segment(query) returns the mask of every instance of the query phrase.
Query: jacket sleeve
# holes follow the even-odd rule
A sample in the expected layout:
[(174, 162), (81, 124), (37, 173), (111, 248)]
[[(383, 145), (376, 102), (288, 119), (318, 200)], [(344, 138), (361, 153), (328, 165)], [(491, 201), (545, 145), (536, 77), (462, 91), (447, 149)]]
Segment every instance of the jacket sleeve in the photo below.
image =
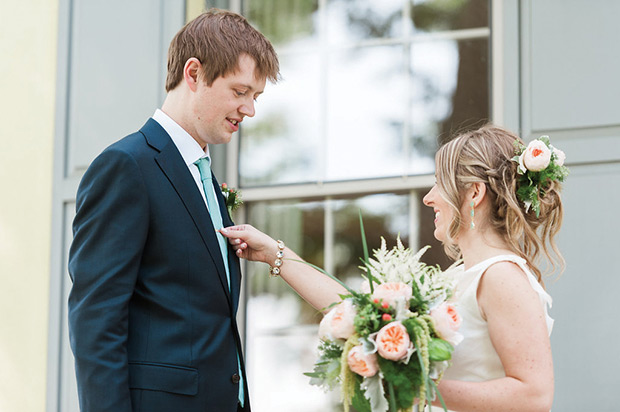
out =
[(73, 224), (74, 236), (69, 255), (69, 273), (73, 282), (68, 304), (70, 342), (74, 355), (81, 412), (131, 412), (127, 350), (128, 324), (128, 307), (137, 280), (142, 254), (148, 231), (149, 211), (147, 191), (138, 163), (131, 155), (119, 150), (107, 149), (91, 165), (81, 181), (76, 200), (76, 214)]

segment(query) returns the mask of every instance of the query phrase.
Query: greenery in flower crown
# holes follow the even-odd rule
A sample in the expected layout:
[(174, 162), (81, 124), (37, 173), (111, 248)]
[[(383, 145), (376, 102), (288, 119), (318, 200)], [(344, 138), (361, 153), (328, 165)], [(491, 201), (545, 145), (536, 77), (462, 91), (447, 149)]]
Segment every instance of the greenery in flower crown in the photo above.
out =
[[(362, 267), (369, 291), (362, 287), (362, 292), (352, 290), (339, 280), (318, 267), (311, 265), (344, 286), (349, 293), (340, 297), (344, 300), (333, 305), (332, 312), (348, 302), (353, 313), (349, 313), (351, 329), (345, 336), (337, 335), (329, 320), (330, 312), (324, 317), (319, 331), (321, 342), (318, 348), (319, 356), (313, 371), (304, 375), (311, 377), (310, 383), (331, 390), (341, 385), (344, 411), (348, 412), (351, 405), (359, 412), (382, 412), (411, 411), (416, 398), (422, 406), (438, 397), (446, 410), (436, 384), (447, 367), (456, 343), (453, 335), (440, 335), (435, 325), (437, 315), (432, 311), (447, 303), (456, 283), (454, 277), (436, 267), (426, 265), (419, 260), (428, 247), (416, 252), (404, 247), (399, 238), (396, 246), (389, 251), (383, 238), (380, 249), (374, 251), (373, 260), (368, 257), (362, 220), (360, 215), (364, 255)], [(411, 343), (406, 353), (396, 360), (381, 357), (379, 336), (384, 327), (396, 326), (393, 322), (402, 324)], [(365, 355), (376, 358), (375, 371), (368, 374), (349, 366), (348, 359), (353, 348), (361, 349)], [(411, 293), (389, 302), (379, 299), (373, 290), (381, 293), (390, 285), (411, 286)]]
[(527, 147), (515, 140), (515, 155), (511, 160), (515, 162), (519, 165), (517, 171), (518, 175), (516, 196), (525, 204), (525, 211), (528, 212), (531, 206), (538, 218), (540, 214), (540, 199), (545, 193), (552, 181), (563, 182), (569, 173), (569, 170), (564, 164), (565, 153), (560, 150), (552, 146), (548, 136), (542, 136), (532, 141)]
[(227, 209), (229, 214), (231, 214), (243, 204), (243, 200), (242, 200), (240, 191), (234, 188), (229, 188), (226, 183), (222, 183), (221, 186), (222, 193), (224, 197)]

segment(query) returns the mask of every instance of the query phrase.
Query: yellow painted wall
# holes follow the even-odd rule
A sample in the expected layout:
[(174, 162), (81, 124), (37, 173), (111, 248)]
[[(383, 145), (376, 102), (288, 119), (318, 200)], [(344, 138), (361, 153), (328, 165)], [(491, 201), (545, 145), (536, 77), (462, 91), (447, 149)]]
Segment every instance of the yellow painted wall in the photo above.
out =
[(44, 412), (46, 399), (46, 368), (47, 362), (51, 229), (52, 185), (58, 6), (58, 0), (1, 0), (0, 5), (0, 207), (0, 412)]

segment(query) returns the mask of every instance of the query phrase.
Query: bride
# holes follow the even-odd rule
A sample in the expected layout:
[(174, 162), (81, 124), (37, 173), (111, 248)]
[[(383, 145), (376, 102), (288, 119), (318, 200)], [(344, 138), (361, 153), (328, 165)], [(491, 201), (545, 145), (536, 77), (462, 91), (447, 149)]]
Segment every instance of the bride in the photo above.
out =
[[(552, 265), (563, 264), (563, 260), (553, 241), (562, 223), (562, 207), (559, 182), (568, 172), (563, 166), (564, 154), (541, 140), (535, 140), (526, 148), (518, 137), (505, 129), (488, 125), (477, 130), (461, 134), (441, 147), (436, 154), (436, 183), (424, 198), (424, 204), (435, 211), (435, 237), (442, 242), (449, 257), (463, 259), (462, 271), (459, 275), (456, 295), (458, 310), (462, 318), (460, 333), (464, 334), (464, 341), (456, 347), (451, 365), (440, 382), (439, 389), (448, 408), (453, 411), (550, 411), (554, 390), (553, 364), (549, 337), (553, 323), (546, 311), (552, 300), (544, 290), (540, 270), (536, 265), (540, 257), (545, 257)], [(317, 310), (339, 300), (339, 294), (347, 294), (343, 287), (306, 264), (289, 260), (302, 260), (291, 250), (248, 224), (221, 229), (240, 257), (269, 264), (271, 273), (279, 275)], [(524, 154), (514, 160), (516, 141)]]

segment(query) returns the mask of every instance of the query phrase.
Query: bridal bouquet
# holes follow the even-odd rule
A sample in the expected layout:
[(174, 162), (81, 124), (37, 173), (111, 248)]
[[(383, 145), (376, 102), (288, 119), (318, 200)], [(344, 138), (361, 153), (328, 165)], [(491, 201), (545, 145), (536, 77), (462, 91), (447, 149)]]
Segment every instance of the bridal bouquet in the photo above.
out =
[(341, 384), (345, 412), (352, 406), (359, 412), (411, 411), (416, 400), (422, 405), (429, 403), (438, 395), (443, 407), (447, 410), (436, 385), (448, 365), (454, 348), (463, 338), (458, 332), (460, 317), (449, 301), (455, 285), (454, 279), (437, 267), (427, 266), (419, 260), (428, 246), (415, 253), (402, 245), (399, 238), (395, 247), (389, 251), (383, 238), (381, 248), (374, 251), (374, 259), (369, 259), (362, 227), (362, 237), (365, 257), (362, 275), (365, 279), (360, 292), (353, 291), (332, 276), (317, 268), (343, 285), (350, 292), (324, 316), (319, 328), (319, 356), (312, 373), (305, 373), (312, 378), (310, 383), (331, 390)]

